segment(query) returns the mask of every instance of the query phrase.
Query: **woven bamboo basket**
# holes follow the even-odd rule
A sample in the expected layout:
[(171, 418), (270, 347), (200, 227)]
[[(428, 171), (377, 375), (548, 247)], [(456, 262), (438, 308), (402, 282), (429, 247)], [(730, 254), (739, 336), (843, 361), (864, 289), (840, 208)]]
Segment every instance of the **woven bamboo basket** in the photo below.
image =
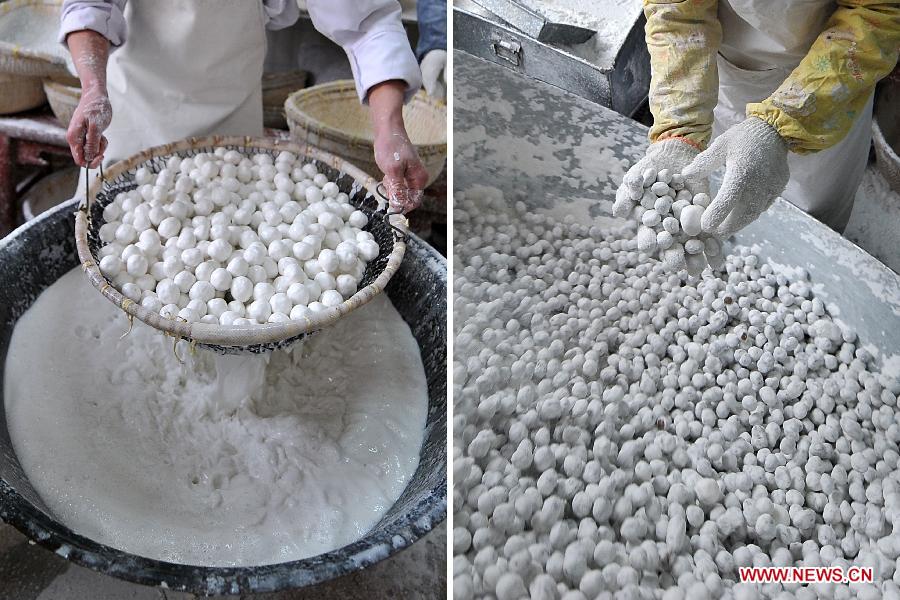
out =
[(82, 89), (78, 86), (72, 86), (50, 79), (46, 79), (43, 83), (43, 89), (52, 111), (63, 127), (67, 128), (80, 99)]
[[(358, 168), (338, 157), (313, 147), (271, 138), (212, 136), (184, 140), (145, 150), (106, 169), (103, 178), (95, 177), (90, 186), (88, 197), (82, 201), (76, 214), (75, 235), (79, 259), (91, 282), (105, 298), (133, 317), (177, 340), (182, 339), (215, 352), (232, 354), (265, 352), (285, 347), (337, 322), (340, 318), (370, 301), (382, 291), (401, 264), (406, 248), (404, 232), (408, 231), (407, 220), (401, 215), (375, 215), (382, 203), (376, 200), (377, 182)], [(282, 151), (289, 151), (314, 164), (333, 181), (337, 183), (341, 191), (349, 195), (351, 203), (370, 217), (366, 230), (371, 231), (380, 248), (379, 257), (368, 263), (357, 293), (337, 306), (313, 313), (302, 321), (244, 326), (225, 326), (169, 319), (128, 299), (103, 276), (99, 269), (98, 253), (102, 245), (98, 231), (103, 222), (103, 208), (119, 194), (137, 187), (133, 176), (139, 167), (146, 167), (155, 173), (163, 168), (168, 158), (174, 155), (185, 157), (212, 150), (218, 146), (250, 153), (268, 153), (274, 157)]]
[[(294, 93), (285, 102), (285, 111), (292, 136), (298, 142), (312, 145), (346, 157), (373, 177), (381, 180), (383, 176), (374, 159), (374, 145), (373, 134), (367, 107), (360, 104), (353, 81), (343, 80), (314, 86)], [(443, 169), (447, 155), (447, 114), (445, 105), (420, 91), (403, 107), (403, 115), (408, 133), (429, 176), (428, 185), (435, 180)]]
[(32, 109), (43, 105), (47, 99), (44, 93), (42, 82), (40, 78), (17, 75), (12, 75), (0, 73), (0, 88), (2, 92), (0, 96), (0, 114), (10, 114)]
[(57, 39), (62, 4), (62, 0), (9, 0), (0, 4), (0, 73), (5, 73), (39, 77), (52, 76), (70, 76), (67, 66), (67, 52)]
[(263, 113), (265, 127), (280, 129), (287, 129), (287, 122), (284, 112), (284, 103), (290, 94), (305, 87), (308, 74), (304, 69), (284, 72), (268, 73), (263, 75), (262, 81)]

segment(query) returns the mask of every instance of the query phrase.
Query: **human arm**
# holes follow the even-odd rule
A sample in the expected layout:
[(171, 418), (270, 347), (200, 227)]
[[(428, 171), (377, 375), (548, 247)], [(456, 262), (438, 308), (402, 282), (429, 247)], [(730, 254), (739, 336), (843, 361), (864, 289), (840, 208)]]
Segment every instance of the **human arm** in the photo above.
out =
[[(613, 210), (614, 215), (621, 218), (637, 218), (637, 206), (645, 194), (645, 176), (652, 183), (659, 172), (666, 171), (673, 175), (681, 173), (705, 146), (710, 137), (717, 95), (718, 77), (715, 59), (721, 39), (721, 29), (716, 14), (717, 0), (644, 0), (644, 10), (647, 20), (645, 35), (651, 62), (651, 79), (649, 103), (655, 121), (649, 132), (650, 145), (645, 155), (627, 171), (617, 192)], [(677, 271), (686, 268), (685, 254), (680, 243), (660, 253), (667, 270)], [(693, 194), (705, 193), (708, 189), (708, 179), (704, 177), (684, 177), (684, 188)], [(699, 272), (697, 260), (691, 260), (687, 267), (692, 274)]]
[(650, 143), (671, 139), (676, 139), (701, 150), (709, 143), (718, 91), (718, 75), (716, 58), (722, 35), (717, 15), (718, 0), (644, 0), (644, 12), (646, 17), (645, 36), (651, 63), (651, 78), (649, 102), (654, 121), (649, 134)]
[(410, 141), (403, 122), (402, 111), (405, 84), (401, 81), (392, 80), (377, 84), (369, 90), (369, 103), (375, 142), (374, 146), (376, 163), (384, 174), (384, 183), (394, 210), (400, 210), (405, 213), (418, 207), (421, 202), (422, 191), (428, 179), (428, 175), (417, 154), (415, 147)]
[(376, 163), (385, 175), (384, 183), (389, 193), (393, 208), (406, 212), (417, 207), (421, 201), (422, 190), (427, 180), (427, 175), (410, 140), (403, 122), (402, 109), (403, 103), (411, 98), (421, 86), (421, 75), (400, 18), (401, 8), (397, 0), (379, 0), (327, 2), (320, 0), (309, 0), (307, 6), (315, 28), (343, 47), (349, 59), (360, 101), (369, 105), (373, 127)]
[[(645, 35), (651, 62), (651, 78), (649, 102), (654, 121), (649, 133), (651, 144), (645, 157), (629, 169), (618, 192), (614, 211), (623, 215), (642, 195), (642, 175), (647, 169), (681, 171), (709, 141), (717, 95), (718, 76), (715, 57), (721, 40), (721, 27), (716, 16), (717, 0), (645, 0), (644, 10), (647, 20)], [(693, 181), (692, 189), (703, 192), (704, 182)]]
[(771, 96), (759, 102), (747, 104), (747, 117), (756, 117), (772, 126), (786, 142), (790, 151), (801, 154), (823, 150), (835, 145), (846, 136), (874, 90), (876, 83), (889, 74), (896, 64), (900, 50), (900, 2), (884, 0), (837, 0), (838, 7), (801, 62)]
[(65, 0), (61, 11), (59, 41), (68, 48), (81, 83), (82, 93), (67, 132), (67, 140), (76, 164), (93, 168), (99, 165), (106, 147), (106, 139), (101, 135), (109, 124), (112, 114), (106, 87), (106, 68), (109, 53), (125, 43), (127, 30), (123, 13), (128, 0)]
[(86, 29), (68, 34), (66, 41), (81, 82), (81, 97), (70, 122), (66, 136), (76, 165), (96, 168), (100, 163), (107, 145), (107, 139), (101, 134), (109, 126), (112, 116), (112, 110), (109, 100), (106, 83), (106, 69), (110, 44), (107, 38), (93, 30)]
[(360, 102), (368, 103), (370, 89), (379, 83), (394, 80), (405, 82), (404, 99), (409, 100), (421, 86), (421, 74), (401, 20), (401, 6), (396, 0), (308, 0), (307, 8), (313, 24), (318, 31), (342, 47), (348, 56)]
[(77, 31), (90, 30), (98, 33), (108, 40), (113, 49), (119, 47), (125, 43), (127, 31), (124, 15), (124, 11), (128, 0), (65, 0), (62, 7), (60, 22), (59, 41), (66, 46), (68, 35)]
[(768, 99), (747, 105), (747, 120), (729, 129), (683, 172), (696, 176), (704, 176), (725, 164), (725, 173), (720, 191), (703, 216), (702, 225), (705, 231), (722, 237), (730, 235), (757, 219), (784, 189), (790, 176), (787, 166), (788, 151), (800, 154), (815, 152), (832, 147), (845, 137), (872, 94), (877, 81), (889, 74), (896, 64), (900, 45), (900, 3), (872, 0), (841, 0), (838, 7), (799, 65)]

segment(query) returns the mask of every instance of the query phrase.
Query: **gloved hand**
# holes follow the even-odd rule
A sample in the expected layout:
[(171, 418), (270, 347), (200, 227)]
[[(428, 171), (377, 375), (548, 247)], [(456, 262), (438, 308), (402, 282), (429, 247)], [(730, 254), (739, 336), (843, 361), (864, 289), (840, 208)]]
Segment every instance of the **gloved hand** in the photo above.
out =
[(71, 150), (75, 163), (80, 166), (88, 166), (95, 169), (102, 160), (107, 144), (107, 140), (102, 134), (109, 125), (112, 117), (112, 109), (105, 85), (97, 83), (83, 88), (80, 100), (74, 112), (67, 131), (66, 138)]
[[(616, 195), (616, 200), (612, 209), (613, 215), (620, 218), (627, 218), (645, 193), (644, 173), (649, 170), (652, 178), (646, 183), (647, 187), (655, 180), (658, 173), (665, 168), (673, 174), (683, 173), (683, 169), (695, 159), (700, 151), (691, 145), (677, 139), (667, 139), (650, 145), (645, 156), (630, 168), (625, 175)], [(683, 246), (684, 234), (678, 234), (677, 243), (666, 249), (660, 251), (660, 259), (666, 270), (673, 272), (687, 270), (690, 275), (699, 275), (707, 265), (707, 259), (704, 254), (686, 254)], [(684, 176), (684, 187), (693, 195), (708, 192), (708, 178), (696, 176), (690, 177)]]
[(721, 188), (715, 198), (703, 213), (701, 220), (702, 230), (720, 237), (727, 237), (754, 221), (770, 206), (787, 185), (790, 175), (787, 161), (788, 149), (786, 143), (774, 128), (764, 121), (755, 117), (751, 117), (729, 129), (713, 141), (709, 148), (700, 154), (682, 172), (685, 177), (706, 177), (723, 164), (726, 168)]
[(399, 127), (394, 130), (387, 130), (376, 133), (374, 146), (376, 163), (384, 174), (383, 182), (388, 194), (391, 210), (406, 213), (420, 207), (424, 187), (428, 179), (428, 174), (420, 160), (414, 145), (410, 141), (404, 128)]
[(441, 100), (446, 100), (446, 75), (447, 51), (440, 49), (435, 49), (428, 52), (423, 58), (420, 65), (422, 74), (423, 85), (428, 95)]
[[(673, 173), (682, 173), (683, 169), (692, 162), (699, 153), (699, 150), (684, 142), (676, 139), (668, 139), (649, 145), (645, 157), (633, 165), (626, 173), (616, 195), (616, 201), (613, 206), (613, 215), (622, 218), (627, 217), (632, 208), (641, 198), (643, 194), (643, 175), (646, 170), (651, 169), (656, 173), (663, 169), (667, 169)], [(694, 194), (708, 191), (708, 179), (699, 177), (685, 178), (685, 187)]]

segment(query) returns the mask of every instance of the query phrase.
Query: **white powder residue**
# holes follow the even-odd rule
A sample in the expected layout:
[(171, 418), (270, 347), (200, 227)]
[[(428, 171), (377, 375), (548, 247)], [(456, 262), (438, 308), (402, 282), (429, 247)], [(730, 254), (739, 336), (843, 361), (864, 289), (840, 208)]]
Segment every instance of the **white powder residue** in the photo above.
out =
[(892, 354), (894, 355), (884, 357), (883, 362), (882, 371), (886, 377), (896, 381), (896, 380), (900, 379), (900, 354)]
[(530, 8), (550, 21), (581, 27), (598, 32), (584, 43), (559, 46), (571, 54), (597, 66), (610, 66), (620, 48), (642, 10), (642, 0), (604, 0), (592, 2), (586, 2), (574, 0), (522, 0), (522, 4)]
[(417, 467), (427, 411), (426, 379), (418, 347), (408, 327), (384, 294), (290, 352), (274, 352), (264, 373), (265, 385), (230, 405), (217, 398), (216, 362), (210, 353), (179, 347), (186, 364), (178, 363), (170, 339), (136, 321), (130, 334), (119, 340), (128, 325), (121, 311), (98, 297), (78, 268), (49, 287), (19, 321), (11, 340), (6, 366), (5, 393), (6, 415), (13, 446), (28, 478), (54, 516), (81, 535), (134, 554), (179, 563), (222, 566), (271, 564), (311, 556), (349, 544), (364, 535), (397, 500)]
[(838, 245), (826, 242), (824, 238), (808, 232), (799, 235), (800, 240), (809, 245), (815, 247), (825, 256), (835, 261), (836, 264), (852, 269), (858, 277), (857, 281), (867, 286), (876, 299), (891, 305), (891, 311), (900, 318), (900, 310), (894, 305), (898, 294), (898, 286), (895, 276), (876, 261), (861, 260), (857, 254), (848, 252)]
[(639, 11), (641, 6), (641, 0), (596, 0), (592, 2), (585, 2), (581, 0), (519, 0), (519, 4), (544, 17), (548, 21), (575, 26), (596, 31), (612, 31), (612, 24), (618, 24), (620, 28), (629, 28), (633, 21), (632, 17), (636, 15), (635, 8)]
[(894, 192), (881, 174), (877, 172), (873, 166), (869, 166), (866, 170), (859, 188), (856, 194), (853, 209), (843, 236), (856, 243), (895, 271), (900, 273), (900, 194)]

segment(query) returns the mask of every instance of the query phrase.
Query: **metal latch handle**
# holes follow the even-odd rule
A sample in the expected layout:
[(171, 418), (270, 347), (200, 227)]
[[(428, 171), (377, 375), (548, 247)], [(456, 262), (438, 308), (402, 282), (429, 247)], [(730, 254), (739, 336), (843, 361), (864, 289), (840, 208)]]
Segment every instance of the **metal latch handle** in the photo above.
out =
[(504, 40), (496, 38), (491, 42), (491, 47), (495, 55), (499, 58), (514, 65), (514, 66), (519, 67), (521, 63), (522, 53), (522, 49), (521, 44), (513, 40)]

